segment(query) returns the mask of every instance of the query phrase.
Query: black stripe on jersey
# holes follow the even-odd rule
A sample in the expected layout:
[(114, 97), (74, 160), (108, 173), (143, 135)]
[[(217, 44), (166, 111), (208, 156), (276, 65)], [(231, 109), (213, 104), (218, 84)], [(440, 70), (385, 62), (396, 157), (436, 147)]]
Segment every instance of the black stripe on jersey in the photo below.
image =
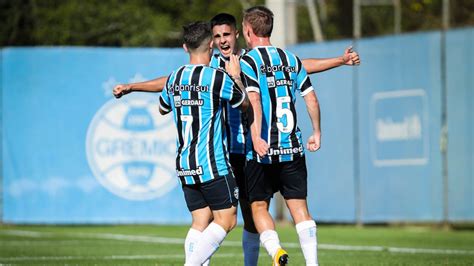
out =
[(297, 57), (296, 56), (297, 64), (297, 74), (299, 74), (302, 69), (303, 66), (301, 60)]
[[(230, 108), (227, 101), (222, 101), (222, 117), (224, 121), (223, 126), (224, 128), (225, 126), (227, 147), (230, 149), (231, 144), (232, 142), (232, 138), (230, 125), (225, 121), (229, 121), (230, 117), (228, 116), (230, 115), (227, 108)], [(218, 63), (218, 68), (224, 71), (225, 71), (225, 65), (226, 61), (221, 54), (215, 54), (216, 59)], [(242, 76), (242, 71), (241, 74)]]
[[(258, 74), (258, 70), (256, 64), (255, 66), (254, 62), (251, 57), (246, 55), (247, 56), (243, 56), (242, 59), (243, 60), (249, 65), (250, 65), (256, 75)], [(259, 50), (263, 48), (258, 48)]]
[[(168, 104), (164, 101), (162, 97), (160, 95), (159, 100), (159, 107), (165, 111), (167, 111), (167, 112), (171, 111), (171, 97), (167, 97), (170, 99), (170, 104)], [(170, 91), (169, 93), (168, 88), (168, 83), (172, 75), (172, 74), (168, 76), (166, 80), (165, 85), (163, 89), (168, 96), (169, 96)]]
[[(251, 57), (246, 55), (247, 56), (243, 56), (242, 59), (243, 60), (251, 67), (254, 72), (256, 77), (258, 78), (258, 72), (256, 64)], [(259, 88), (260, 87), (257, 79), (257, 81), (256, 81), (250, 78), (243, 74), (243, 72), (241, 73), (244, 78), (244, 79), (241, 80), (245, 80), (246, 84), (245, 83), (246, 87), (248, 87), (250, 86)]]
[(163, 99), (164, 98), (160, 97), (159, 98), (161, 109), (167, 112), (169, 112), (171, 110), (171, 106), (166, 103)]
[[(300, 93), (303, 94), (308, 88), (312, 87), (311, 82), (309, 76), (307, 76), (303, 82), (303, 84), (298, 84), (298, 87), (300, 87), (296, 89), (300, 89)], [(302, 68), (303, 67), (304, 67), (301, 61), (298, 57), (295, 56), (297, 60), (298, 66), (298, 76)]]
[[(181, 108), (175, 108), (176, 112), (177, 122), (178, 142), (179, 144), (176, 161), (176, 169), (182, 169), (180, 164), (181, 156), (181, 152), (184, 144), (184, 140), (182, 134), (182, 129), (181, 112)], [(173, 83), (178, 85), (181, 81), (182, 76), (185, 66), (184, 66), (178, 70)], [(179, 95), (182, 93), (178, 90), (179, 91), (172, 91), (170, 95), (170, 96), (174, 96), (175, 93)], [(171, 97), (170, 101), (173, 102), (173, 97)]]
[(219, 60), (218, 62), (220, 69), (221, 67), (223, 71), (224, 70), (226, 69), (225, 66), (225, 62), (226, 62), (224, 58), (221, 56), (219, 56)]
[(230, 121), (230, 115), (227, 108), (230, 107), (227, 105), (229, 105), (227, 101), (223, 101), (222, 104), (222, 116), (224, 120), (224, 124), (222, 125), (225, 125), (226, 132), (227, 146), (230, 148), (232, 141), (231, 128), (230, 124), (227, 124), (226, 121)]
[[(247, 112), (240, 111), (241, 117), (241, 122), (243, 130), (244, 138), (243, 137), (244, 144), (244, 148), (245, 146), (246, 136), (248, 131), (247, 129), (248, 121)], [(248, 86), (247, 83), (245, 76), (245, 75), (242, 70), (240, 75), (242, 84), (244, 86), (244, 90)], [(246, 94), (244, 92), (242, 93)]]
[[(291, 113), (293, 114), (294, 124), (292, 130), (290, 134), (291, 146), (294, 147), (298, 147), (299, 145), (298, 140), (296, 135), (297, 121), (297, 116), (295, 106), (295, 105), (292, 98), (290, 102), (289, 101)], [(284, 51), (279, 48), (277, 48), (278, 53), (282, 61), (283, 65), (289, 66), (290, 65), (287, 59), (287, 55)], [(290, 74), (291, 73), (285, 72), (284, 71), (285, 79), (289, 80), (291, 79)], [(291, 98), (291, 94), (292, 95), (290, 86), (286, 85), (287, 93)]]
[(243, 101), (245, 97), (245, 95), (244, 93), (236, 83), (234, 83), (231, 93), (231, 98), (229, 102), (229, 103), (232, 108), (236, 108), (240, 106), (240, 105)]
[(312, 87), (311, 81), (309, 77), (310, 76), (307, 76), (304, 81), (302, 85), (301, 83), (300, 93), (304, 95), (310, 91), (307, 92), (308, 89)]
[[(279, 134), (277, 126), (276, 107), (277, 107), (276, 98), (276, 93), (275, 88), (270, 88), (267, 86), (270, 95), (271, 105), (271, 111), (272, 113), (270, 123), (270, 138), (269, 145), (274, 148), (278, 148), (279, 140)], [(270, 56), (265, 48), (258, 48), (259, 53), (261, 54), (264, 65), (268, 66), (272, 66), (272, 62)], [(273, 163), (273, 161), (279, 161), (279, 155), (272, 155), (270, 159)], [(268, 72), (266, 77), (274, 77), (273, 72)], [(261, 122), (264, 122), (263, 118)]]
[[(227, 101), (223, 101), (222, 104), (222, 117), (224, 121), (223, 120), (224, 123), (222, 124), (224, 128), (225, 127), (226, 134), (227, 146), (230, 148), (232, 140), (232, 138), (230, 124), (228, 124), (225, 122), (230, 120), (229, 114), (230, 115), (227, 109), (229, 107)], [(221, 54), (218, 57), (218, 66), (223, 70), (225, 70), (225, 65), (226, 61)]]
[(215, 76), (214, 78), (211, 99), (213, 103), (213, 111), (211, 123), (209, 131), (209, 154), (212, 171), (216, 179), (219, 175), (219, 172), (217, 166), (215, 155), (214, 146), (214, 130), (216, 117), (219, 110), (220, 100), (220, 92), (221, 92), (224, 80), (224, 72), (220, 71), (221, 70), (216, 70)]
[[(190, 113), (193, 118), (191, 125), (192, 135), (192, 140), (190, 144), (190, 150), (188, 160), (189, 158), (189, 165), (190, 169), (197, 169), (198, 167), (196, 157), (196, 149), (198, 141), (198, 136), (201, 125), (200, 121), (201, 121), (199, 106), (194, 105), (189, 107), (191, 111)], [(196, 66), (191, 74), (190, 84), (200, 84), (200, 75), (203, 70), (203, 66)], [(199, 92), (192, 90), (190, 92), (190, 99), (199, 99)], [(201, 183), (199, 175), (193, 175), (194, 183)]]
[(169, 112), (172, 108), (172, 98), (170, 95), (171, 91), (169, 91), (169, 82), (172, 76), (176, 76), (174, 72), (167, 77), (164, 88), (163, 89), (168, 96), (170, 103), (169, 104), (165, 102), (161, 96), (159, 98), (159, 107), (164, 110)]
[[(232, 167), (230, 164), (229, 151), (230, 153), (230, 145), (222, 145), (222, 151), (224, 155), (227, 159), (225, 160), (227, 165), (227, 167), (232, 173)], [(227, 131), (229, 131), (230, 127), (226, 126), (223, 126), (222, 129), (222, 136), (224, 136), (224, 134), (231, 134)], [(226, 125), (226, 121), (224, 117), (225, 116), (221, 116), (221, 123), (222, 125)], [(231, 139), (229, 137), (232, 135), (227, 135), (227, 139)], [(229, 142), (228, 144), (230, 144)]]

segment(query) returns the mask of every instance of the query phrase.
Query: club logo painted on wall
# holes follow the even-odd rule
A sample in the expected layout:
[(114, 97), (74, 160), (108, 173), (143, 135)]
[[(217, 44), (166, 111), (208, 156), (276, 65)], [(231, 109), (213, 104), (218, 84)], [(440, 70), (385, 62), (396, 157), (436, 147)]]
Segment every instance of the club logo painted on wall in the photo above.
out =
[(112, 98), (100, 108), (89, 125), (86, 142), (86, 151), (89, 164), (92, 171), (101, 184), (113, 193), (123, 198), (131, 200), (150, 200), (166, 194), (178, 185), (175, 170), (175, 130), (171, 115), (165, 116), (159, 115), (156, 97), (140, 94), (128, 95), (118, 100)]
[(371, 156), (374, 165), (379, 167), (390, 166), (423, 165), (428, 164), (429, 154), (429, 135), (428, 124), (429, 118), (427, 96), (425, 90), (421, 89), (410, 89), (406, 90), (384, 91), (373, 94), (370, 104), (370, 136)]

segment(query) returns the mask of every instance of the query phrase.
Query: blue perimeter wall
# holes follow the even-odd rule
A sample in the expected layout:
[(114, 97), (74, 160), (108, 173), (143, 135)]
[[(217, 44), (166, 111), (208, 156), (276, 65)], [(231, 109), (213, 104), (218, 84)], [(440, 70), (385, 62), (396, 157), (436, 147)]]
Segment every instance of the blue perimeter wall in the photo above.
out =
[[(2, 137), (2, 221), (8, 223), (189, 223), (190, 219), (179, 184), (174, 175), (174, 127), (169, 119), (159, 116), (157, 106), (157, 94), (135, 93), (116, 101), (110, 92), (115, 84), (142, 81), (166, 75), (188, 61), (183, 49), (134, 49), (51, 47), (47, 48), (2, 48), (0, 69), (1, 99), (0, 133)], [(445, 35), (439, 32), (412, 34), (359, 40), (352, 44), (362, 57), (362, 65), (356, 68), (342, 67), (310, 76), (321, 103), (323, 137), (321, 151), (307, 154), (309, 207), (317, 221), (332, 222), (409, 222), (474, 221), (474, 123), (473, 66), (474, 28), (447, 31)], [(352, 40), (314, 44), (301, 44), (287, 48), (301, 58), (330, 57), (341, 55)], [(302, 99), (297, 99), (298, 122), (305, 139), (311, 131), (311, 125)], [(448, 139), (443, 140), (442, 128), (443, 100), (446, 105)], [(443, 178), (443, 161), (442, 148), (445, 142), (447, 146), (447, 183)], [(446, 98), (443, 99), (443, 82), (446, 86)], [(441, 61), (444, 47), (446, 64)]]

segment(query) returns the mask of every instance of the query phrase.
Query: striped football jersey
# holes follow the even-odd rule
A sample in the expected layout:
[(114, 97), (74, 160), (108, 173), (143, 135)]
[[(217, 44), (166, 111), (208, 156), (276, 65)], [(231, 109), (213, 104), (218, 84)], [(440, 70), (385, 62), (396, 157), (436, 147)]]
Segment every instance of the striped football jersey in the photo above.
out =
[(241, 61), (241, 68), (244, 75), (247, 92), (257, 92), (261, 95), (262, 111), (262, 117), (261, 136), (270, 146), (267, 156), (260, 158), (253, 150), (250, 133), (247, 139), (247, 159), (254, 159), (262, 163), (269, 163), (291, 161), (304, 155), (304, 149), (300, 130), (297, 125), (297, 118), (295, 106), (295, 95), (297, 90), (302, 97), (313, 90), (310, 80), (304, 68), (300, 59), (293, 54), (276, 47), (270, 46), (261, 46), (255, 48), (242, 57)]
[[(240, 111), (240, 109), (230, 108), (232, 107), (225, 103), (224, 113), (227, 135), (227, 141), (230, 153), (235, 154), (245, 154), (245, 138), (247, 130), (246, 123), (247, 120), (246, 113)], [(230, 60), (219, 53), (215, 53), (211, 58), (210, 66), (214, 68), (220, 69), (226, 71), (225, 67), (225, 63)], [(241, 56), (246, 53), (246, 49), (241, 49)]]
[(230, 171), (228, 160), (227, 144), (225, 143), (226, 133), (223, 121), (223, 103), (227, 102), (234, 108), (239, 107), (245, 99), (245, 95), (225, 72), (203, 65), (186, 65), (177, 69), (169, 76), (164, 89), (160, 97), (160, 109), (165, 112), (173, 112), (175, 122), (177, 129), (177, 151), (176, 164), (177, 174), (183, 184), (194, 184), (203, 183), (227, 175)]

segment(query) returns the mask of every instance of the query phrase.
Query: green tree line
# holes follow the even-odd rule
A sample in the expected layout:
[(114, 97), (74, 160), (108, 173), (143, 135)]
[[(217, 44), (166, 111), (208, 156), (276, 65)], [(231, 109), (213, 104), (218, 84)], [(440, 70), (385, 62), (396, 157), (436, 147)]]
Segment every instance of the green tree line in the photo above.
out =
[[(239, 1), (219, 0), (175, 0), (171, 1), (149, 0), (6, 0), (0, 0), (0, 15), (2, 22), (0, 29), (0, 46), (70, 45), (132, 47), (136, 46), (155, 47), (173, 47), (181, 45), (181, 26), (196, 20), (208, 20), (217, 13), (224, 12), (233, 14), (241, 22), (243, 6), (264, 4), (264, 0), (243, 0)], [(319, 19), (325, 39), (352, 38), (352, 0), (328, 0), (322, 1), (314, 0), (318, 8)], [(402, 0), (402, 32), (441, 29), (442, 0)], [(393, 33), (394, 14), (392, 6), (372, 6), (362, 8), (362, 36), (370, 36)], [(474, 0), (451, 0), (451, 26), (456, 27), (474, 25)], [(297, 5), (298, 42), (313, 41), (311, 26), (305, 0), (298, 0)]]

